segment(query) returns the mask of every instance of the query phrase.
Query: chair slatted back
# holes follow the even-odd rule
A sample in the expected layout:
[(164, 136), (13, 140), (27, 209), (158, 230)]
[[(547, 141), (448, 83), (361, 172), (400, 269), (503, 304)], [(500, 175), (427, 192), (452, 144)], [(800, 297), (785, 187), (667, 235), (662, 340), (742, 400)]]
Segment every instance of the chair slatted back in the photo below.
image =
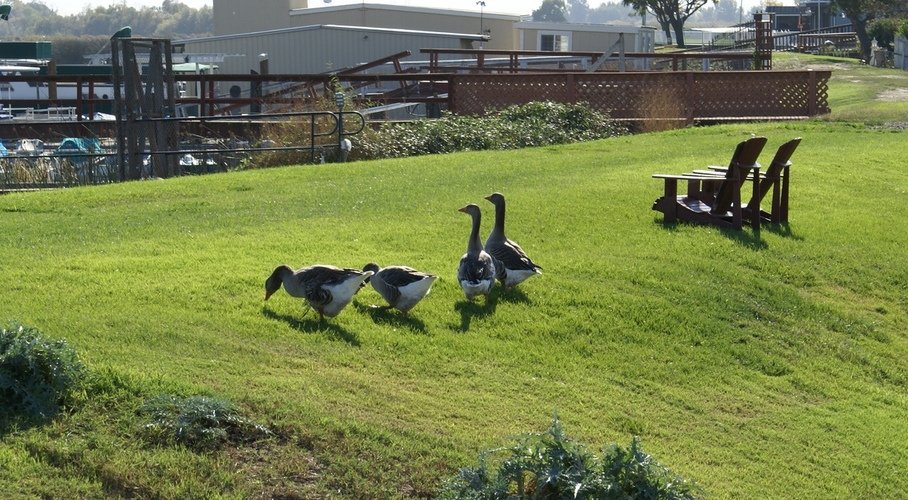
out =
[(740, 204), (740, 190), (747, 177), (748, 173), (753, 167), (758, 165), (757, 160), (767, 141), (767, 137), (754, 137), (738, 144), (726, 172), (726, 176), (718, 188), (713, 205), (712, 213), (719, 214), (727, 212), (736, 201)]
[(778, 149), (772, 161), (767, 169), (763, 180), (760, 184), (759, 199), (761, 202), (773, 185), (779, 182), (783, 171), (787, 167), (791, 165), (790, 158), (801, 142), (801, 138), (799, 137), (782, 144)]

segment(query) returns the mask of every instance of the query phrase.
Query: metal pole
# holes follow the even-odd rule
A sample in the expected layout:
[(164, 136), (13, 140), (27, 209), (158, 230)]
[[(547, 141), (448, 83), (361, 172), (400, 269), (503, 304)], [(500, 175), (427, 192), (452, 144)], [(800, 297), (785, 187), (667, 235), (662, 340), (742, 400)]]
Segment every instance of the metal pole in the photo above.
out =
[(345, 100), (344, 92), (335, 92), (335, 102), (338, 109), (337, 118), (338, 140), (338, 157), (341, 162), (345, 162), (348, 151), (344, 143), (343, 118), (343, 111)]

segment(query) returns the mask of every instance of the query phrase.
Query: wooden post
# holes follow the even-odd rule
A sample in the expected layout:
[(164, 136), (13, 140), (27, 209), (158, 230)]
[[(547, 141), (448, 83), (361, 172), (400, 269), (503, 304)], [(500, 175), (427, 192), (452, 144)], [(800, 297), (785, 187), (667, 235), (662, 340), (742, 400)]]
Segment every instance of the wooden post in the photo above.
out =
[(693, 72), (687, 72), (685, 75), (685, 111), (686, 124), (689, 125), (693, 123), (695, 114), (695, 107), (694, 102), (695, 84)]
[(772, 56), (774, 40), (772, 35), (773, 13), (754, 13), (755, 39), (755, 70), (772, 70)]
[[(48, 99), (51, 101), (57, 101), (57, 84), (56, 80), (50, 80), (48, 87)], [(57, 74), (56, 67), (56, 61), (52, 59), (48, 61), (47, 68), (47, 74), (50, 76), (54, 76)]]
[(817, 104), (818, 98), (816, 74), (813, 70), (808, 69), (808, 85), (807, 94), (808, 116), (817, 116)]
[[(144, 175), (143, 160), (145, 155), (150, 155), (154, 176), (167, 177), (179, 174), (178, 159), (174, 153), (178, 148), (178, 135), (176, 126), (164, 119), (175, 115), (175, 83), (173, 78), (170, 40), (112, 37), (111, 42), (113, 61), (113, 73), (120, 180), (139, 179)], [(137, 46), (148, 51), (148, 67), (144, 82), (140, 70), (141, 65), (136, 51)]]
[(574, 73), (567, 73), (566, 76), (566, 80), (565, 82), (568, 102), (576, 105), (577, 97), (576, 81)]

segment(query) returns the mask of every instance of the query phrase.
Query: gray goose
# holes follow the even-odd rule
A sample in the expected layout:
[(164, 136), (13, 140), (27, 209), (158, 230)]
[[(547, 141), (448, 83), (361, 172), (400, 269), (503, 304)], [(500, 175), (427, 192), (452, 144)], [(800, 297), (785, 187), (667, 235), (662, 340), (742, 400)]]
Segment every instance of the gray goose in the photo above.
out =
[(374, 273), (366, 282), (371, 282), (373, 288), (390, 304), (384, 309), (396, 308), (405, 315), (430, 292), (433, 284), (438, 276), (422, 272), (406, 266), (390, 266), (381, 268), (375, 263), (369, 263), (362, 269)]
[(495, 222), (493, 228), (486, 241), (484, 248), (494, 259), (497, 271), (497, 278), (505, 288), (512, 288), (535, 274), (542, 274), (542, 268), (531, 261), (522, 248), (515, 242), (506, 237), (504, 228), (505, 222), (505, 198), (501, 193), (496, 192), (484, 198), (495, 205)]
[(346, 306), (350, 303), (354, 294), (362, 287), (365, 280), (372, 276), (373, 272), (325, 265), (314, 265), (302, 268), (295, 271), (286, 265), (282, 265), (277, 267), (265, 282), (265, 301), (283, 285), (287, 293), (292, 296), (304, 299), (312, 309), (318, 313), (321, 321), (325, 316), (334, 317)]
[(458, 210), (472, 216), (472, 229), (468, 240), (467, 251), (461, 258), (457, 274), (458, 281), (465, 294), (467, 299), (472, 301), (478, 295), (488, 295), (493, 287), (496, 274), (493, 259), (483, 248), (480, 240), (479, 233), (481, 214), (479, 207), (474, 204), (469, 204)]

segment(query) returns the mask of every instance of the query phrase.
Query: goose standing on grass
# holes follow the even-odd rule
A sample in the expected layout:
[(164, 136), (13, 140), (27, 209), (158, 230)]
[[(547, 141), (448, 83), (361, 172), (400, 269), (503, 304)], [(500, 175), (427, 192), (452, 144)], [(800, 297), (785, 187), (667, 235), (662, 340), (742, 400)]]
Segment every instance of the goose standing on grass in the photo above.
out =
[(484, 198), (495, 205), (495, 222), (492, 230), (486, 241), (484, 248), (494, 259), (497, 270), (497, 277), (503, 286), (507, 289), (515, 286), (532, 276), (538, 274), (542, 274), (540, 266), (534, 264), (519, 245), (506, 237), (504, 228), (505, 222), (505, 198), (501, 193), (496, 192)]
[(396, 308), (405, 315), (430, 292), (431, 288), (438, 276), (421, 272), (406, 266), (389, 266), (381, 269), (376, 263), (369, 263), (362, 269), (373, 273), (372, 278), (367, 278), (366, 282), (370, 282), (375, 290), (390, 304), (383, 309)]
[(474, 204), (470, 204), (458, 210), (472, 216), (472, 229), (468, 240), (467, 251), (461, 258), (458, 270), (457, 277), (467, 299), (472, 301), (478, 295), (488, 295), (493, 287), (495, 278), (495, 265), (491, 256), (483, 249), (479, 234), (481, 218), (480, 208)]
[(326, 317), (334, 317), (346, 306), (350, 303), (354, 294), (363, 286), (364, 281), (373, 275), (372, 271), (363, 271), (326, 265), (312, 265), (295, 271), (284, 264), (276, 268), (265, 283), (265, 301), (282, 286), (289, 295), (306, 300), (309, 306), (319, 314), (320, 321)]

